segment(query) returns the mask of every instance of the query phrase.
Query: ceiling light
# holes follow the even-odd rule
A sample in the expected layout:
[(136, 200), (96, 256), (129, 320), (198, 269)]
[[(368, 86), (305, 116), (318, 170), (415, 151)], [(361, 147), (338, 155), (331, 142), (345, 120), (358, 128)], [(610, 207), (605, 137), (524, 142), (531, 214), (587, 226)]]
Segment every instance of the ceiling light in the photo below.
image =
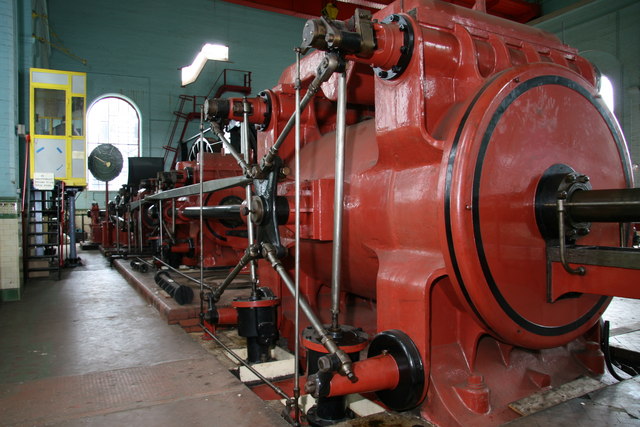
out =
[(197, 79), (207, 60), (222, 61), (229, 61), (229, 50), (228, 46), (216, 44), (210, 44), (208, 43), (203, 46), (201, 50), (197, 55), (191, 65), (181, 68), (181, 74), (182, 86), (185, 86), (193, 82)]

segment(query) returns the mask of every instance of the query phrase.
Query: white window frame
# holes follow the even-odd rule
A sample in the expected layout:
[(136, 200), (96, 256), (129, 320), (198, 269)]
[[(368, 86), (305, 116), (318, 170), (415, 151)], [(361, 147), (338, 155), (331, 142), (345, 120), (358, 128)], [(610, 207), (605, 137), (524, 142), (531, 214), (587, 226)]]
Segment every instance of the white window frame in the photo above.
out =
[[(128, 104), (134, 109), (138, 119), (138, 136), (137, 134), (138, 143), (137, 156), (141, 156), (142, 146), (142, 118), (140, 110), (135, 102), (127, 96), (117, 93), (107, 93), (100, 96), (93, 100), (93, 101), (87, 109), (86, 123), (87, 147), (87, 156), (95, 146), (99, 145), (89, 139), (89, 129), (90, 123), (89, 121), (91, 109), (99, 102), (108, 98), (116, 98), (126, 102)], [(90, 191), (105, 191), (106, 187), (104, 182), (98, 181), (94, 178), (90, 171), (87, 170), (87, 189)], [(128, 159), (123, 152), (123, 171), (117, 179), (119, 180), (124, 179), (125, 184), (127, 181), (127, 174), (125, 170), (128, 166)], [(121, 184), (114, 185), (112, 180), (109, 184), (109, 191), (116, 191), (120, 188)]]

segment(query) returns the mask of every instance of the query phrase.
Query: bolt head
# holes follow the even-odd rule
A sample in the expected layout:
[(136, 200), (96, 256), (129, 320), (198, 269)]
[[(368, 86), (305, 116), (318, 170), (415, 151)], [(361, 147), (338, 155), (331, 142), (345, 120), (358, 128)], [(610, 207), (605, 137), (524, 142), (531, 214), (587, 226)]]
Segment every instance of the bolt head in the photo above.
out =
[(386, 71), (379, 71), (378, 74), (379, 77), (382, 78), (386, 78), (388, 76), (388, 72)]
[(582, 236), (586, 235), (590, 233), (590, 228), (588, 227), (584, 227), (579, 229), (578, 230), (578, 234), (582, 235)]

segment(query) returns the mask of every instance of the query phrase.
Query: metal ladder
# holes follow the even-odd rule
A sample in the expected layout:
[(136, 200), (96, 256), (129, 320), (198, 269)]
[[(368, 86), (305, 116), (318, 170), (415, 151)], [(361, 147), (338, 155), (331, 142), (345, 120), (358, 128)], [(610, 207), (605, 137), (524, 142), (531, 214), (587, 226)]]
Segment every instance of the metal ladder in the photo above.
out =
[(61, 220), (62, 192), (59, 183), (53, 190), (38, 190), (31, 188), (28, 208), (24, 213), (24, 252), (23, 256), (26, 278), (30, 277), (32, 272), (54, 272), (58, 281), (61, 276), (62, 227)]
[[(182, 160), (186, 160), (187, 149), (185, 141), (186, 134), (190, 122), (196, 120), (200, 120), (200, 108), (202, 104), (211, 94), (214, 88), (218, 87), (213, 98), (219, 98), (225, 93), (229, 92), (240, 93), (246, 95), (250, 94), (252, 90), (251, 85), (251, 71), (232, 69), (224, 69), (213, 84), (207, 96), (185, 95), (179, 95), (179, 105), (177, 110), (172, 113), (175, 117), (172, 125), (168, 142), (163, 148), (165, 150), (164, 155), (164, 170), (170, 170), (175, 169), (179, 151)], [(178, 129), (181, 122), (183, 123), (180, 135), (176, 138)]]

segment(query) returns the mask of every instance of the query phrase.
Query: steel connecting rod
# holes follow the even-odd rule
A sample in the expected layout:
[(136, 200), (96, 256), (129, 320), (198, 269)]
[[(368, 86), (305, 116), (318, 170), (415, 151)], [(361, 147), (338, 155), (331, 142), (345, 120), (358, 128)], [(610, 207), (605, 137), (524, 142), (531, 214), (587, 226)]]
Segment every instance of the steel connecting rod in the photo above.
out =
[(262, 375), (262, 374), (226, 345), (214, 334), (210, 331), (201, 323), (199, 326), (202, 328), (205, 333), (215, 340), (217, 344), (221, 346), (225, 351), (250, 371), (264, 383), (272, 389), (278, 394), (282, 397), (290, 404), (292, 399), (282, 389)]
[(337, 107), (336, 130), (335, 161), (334, 216), (333, 242), (332, 259), (332, 286), (331, 290), (332, 302), (331, 310), (332, 316), (332, 322), (331, 326), (333, 330), (338, 330), (338, 320), (340, 309), (340, 282), (341, 266), (343, 209), (344, 189), (345, 140), (346, 130), (346, 73), (342, 72), (339, 76)]
[(250, 172), (247, 164), (240, 154), (236, 151), (230, 143), (225, 137), (218, 123), (214, 121), (211, 122), (211, 127), (216, 136), (217, 136), (225, 147), (231, 154), (235, 159), (242, 170), (244, 175), (248, 176)]
[[(335, 355), (340, 363), (339, 371), (353, 382), (358, 381), (352, 369), (352, 362), (349, 356), (335, 344), (333, 340), (328, 334), (319, 319), (315, 314), (304, 297), (300, 296), (299, 305), (314, 329), (320, 335), (323, 346), (333, 355)], [(276, 255), (276, 249), (268, 242), (263, 245), (263, 255), (270, 263), (285, 283), (290, 293), (295, 296), (295, 284)]]
[[(199, 197), (199, 203), (200, 207), (204, 207), (204, 171), (205, 167), (204, 142), (204, 106), (201, 107), (200, 122), (199, 157), (199, 185), (198, 189)], [(204, 223), (203, 210), (200, 208), (199, 215), (199, 263), (200, 293), (202, 296), (204, 289), (204, 242), (203, 229)], [(171, 201), (175, 212), (175, 199)]]
[[(241, 128), (241, 146), (244, 156), (245, 165), (249, 163), (250, 159), (249, 128), (249, 118), (250, 106), (245, 96), (243, 99), (243, 120)], [(257, 260), (255, 258), (250, 261), (251, 291), (252, 297), (256, 296), (258, 284)], [(247, 231), (248, 243), (251, 248), (255, 243), (255, 236), (254, 225), (252, 219), (251, 209), (248, 209), (247, 222)], [(251, 207), (252, 187), (251, 182), (245, 186), (245, 192), (246, 206)]]
[(300, 425), (300, 406), (299, 402), (300, 392), (300, 347), (299, 338), (300, 330), (299, 326), (300, 296), (299, 292), (300, 278), (300, 195), (301, 189), (300, 176), (300, 150), (301, 146), (300, 111), (300, 92), (301, 88), (300, 73), (300, 66), (301, 48), (295, 48), (296, 58), (295, 103), (296, 101), (295, 118), (295, 255), (295, 264), (294, 271), (295, 289), (294, 302), (295, 306), (294, 317), (294, 328), (295, 332), (294, 347), (294, 357), (295, 361), (294, 374), (294, 386), (293, 390), (294, 398), (294, 421), (296, 425)]
[[(303, 111), (320, 88), (321, 84), (328, 80), (335, 71), (342, 65), (342, 61), (338, 53), (333, 52), (329, 52), (323, 59), (316, 72), (316, 76), (307, 89), (307, 91), (298, 105), (300, 110)], [(274, 144), (264, 156), (261, 160), (260, 165), (261, 172), (263, 172), (271, 167), (273, 161), (280, 147), (284, 142), (287, 137), (294, 126), (296, 118), (295, 111), (288, 121)]]
[(221, 296), (227, 288), (240, 272), (243, 268), (253, 260), (258, 258), (259, 253), (258, 249), (256, 245), (252, 245), (246, 249), (244, 254), (238, 263), (225, 279), (212, 293), (212, 297), (214, 302), (218, 302)]

